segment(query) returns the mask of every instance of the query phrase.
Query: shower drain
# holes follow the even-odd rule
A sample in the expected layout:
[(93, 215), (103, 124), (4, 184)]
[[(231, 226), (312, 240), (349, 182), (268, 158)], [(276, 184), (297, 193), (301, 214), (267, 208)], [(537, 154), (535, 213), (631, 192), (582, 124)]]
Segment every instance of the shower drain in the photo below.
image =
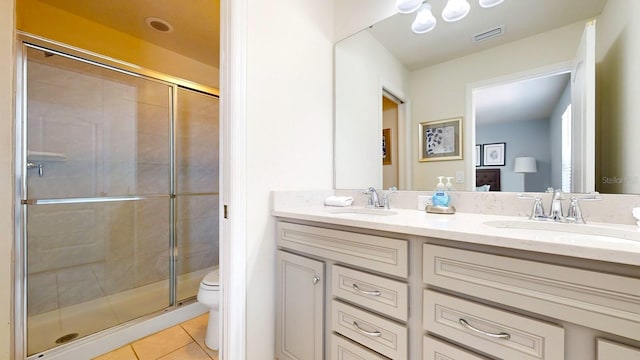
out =
[(62, 344), (70, 341), (78, 337), (80, 335), (77, 333), (70, 333), (65, 335), (64, 335), (59, 338), (55, 340), (55, 343), (60, 344)]

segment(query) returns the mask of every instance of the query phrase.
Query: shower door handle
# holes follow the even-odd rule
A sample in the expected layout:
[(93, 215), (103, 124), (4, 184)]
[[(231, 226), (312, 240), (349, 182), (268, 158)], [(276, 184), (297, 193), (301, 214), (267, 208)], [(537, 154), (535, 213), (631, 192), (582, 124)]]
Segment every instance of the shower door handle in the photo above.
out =
[(36, 168), (38, 169), (38, 173), (39, 177), (43, 177), (44, 173), (44, 165), (39, 163), (40, 164), (36, 164), (32, 162), (27, 162), (26, 167), (27, 165), (27, 169), (31, 169)]

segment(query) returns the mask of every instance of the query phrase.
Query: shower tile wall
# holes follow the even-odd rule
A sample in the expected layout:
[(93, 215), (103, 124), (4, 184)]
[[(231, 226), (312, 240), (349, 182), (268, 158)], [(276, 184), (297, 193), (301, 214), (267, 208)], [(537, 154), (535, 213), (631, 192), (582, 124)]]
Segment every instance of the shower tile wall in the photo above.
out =
[[(36, 168), (28, 170), (27, 187), (28, 199), (53, 199), (137, 195), (165, 195), (156, 199), (78, 204), (29, 205), (27, 212), (27, 302), (28, 316), (66, 315), (68, 319), (81, 316), (86, 320), (94, 316), (110, 317), (108, 321), (93, 319), (97, 326), (82, 331), (94, 332), (169, 306), (170, 222), (170, 152), (171, 86), (128, 75), (58, 56), (47, 56), (42, 51), (29, 49), (28, 76), (27, 161), (43, 165), (43, 177)], [(195, 296), (202, 271), (218, 265), (218, 99), (180, 88), (178, 95), (178, 119), (176, 123), (176, 236), (178, 247), (177, 271), (179, 275), (196, 274), (178, 288), (178, 300)], [(108, 313), (93, 315), (71, 310), (80, 304), (94, 302), (99, 305), (108, 296)], [(153, 301), (131, 306), (136, 297), (127, 295), (130, 290), (146, 287), (157, 293)], [(42, 345), (29, 353), (42, 351), (55, 345)], [(29, 328), (31, 337), (36, 330)]]

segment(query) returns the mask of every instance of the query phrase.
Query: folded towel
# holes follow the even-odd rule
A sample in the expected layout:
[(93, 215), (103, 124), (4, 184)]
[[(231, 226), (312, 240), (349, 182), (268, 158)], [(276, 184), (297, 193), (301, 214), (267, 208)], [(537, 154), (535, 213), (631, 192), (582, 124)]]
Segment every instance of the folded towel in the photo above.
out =
[(351, 206), (354, 200), (353, 197), (345, 196), (331, 196), (325, 199), (325, 205), (327, 206), (331, 206), (344, 207)]

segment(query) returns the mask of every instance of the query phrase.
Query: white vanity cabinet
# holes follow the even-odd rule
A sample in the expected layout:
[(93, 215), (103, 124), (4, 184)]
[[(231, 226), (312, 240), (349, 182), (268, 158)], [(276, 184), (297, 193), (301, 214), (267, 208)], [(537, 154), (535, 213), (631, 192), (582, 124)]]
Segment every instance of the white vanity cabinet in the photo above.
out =
[[(596, 338), (585, 337), (587, 343), (579, 344), (585, 349), (565, 348), (565, 335), (562, 324), (576, 324), (595, 333), (606, 333), (627, 338), (636, 341), (640, 340), (640, 278), (624, 276), (577, 268), (430, 244), (423, 244), (423, 280), (429, 289), (424, 291), (424, 327), (426, 331), (485, 354), (506, 359), (595, 359)], [(616, 348), (603, 340), (598, 340), (598, 359), (628, 359), (614, 354), (630, 354), (638, 349)], [(526, 316), (506, 310), (510, 309), (531, 314)], [(475, 301), (499, 304), (494, 306), (480, 304)], [(441, 292), (454, 292), (454, 296)], [(553, 320), (543, 321), (539, 318)]]
[[(324, 299), (326, 308), (324, 336), (332, 344), (324, 346), (332, 359), (408, 359), (408, 286), (406, 280), (408, 276), (408, 240), (285, 222), (277, 224), (279, 253), (289, 251), (306, 256), (312, 256), (326, 268), (328, 282), (326, 295)], [(294, 303), (292, 311), (279, 301), (278, 324), (283, 324), (277, 330), (278, 347), (283, 348), (286, 344), (281, 339), (291, 336), (304, 343), (311, 344), (310, 332), (307, 328), (295, 335), (288, 335), (286, 315), (311, 310)], [(282, 265), (279, 260), (278, 283), (287, 283), (279, 286), (279, 297), (298, 292), (293, 287), (302, 286), (302, 292), (310, 291), (304, 279), (291, 281), (281, 275)], [(279, 359), (289, 359), (284, 351), (278, 351)], [(310, 357), (298, 357), (298, 359), (315, 359)], [(295, 330), (295, 324), (289, 328)]]
[(603, 339), (597, 339), (597, 360), (640, 360), (640, 349), (628, 346)]
[(276, 344), (276, 355), (281, 360), (324, 360), (323, 352), (324, 346), (323, 340), (324, 322), (324, 263), (301, 256), (278, 250), (277, 257), (277, 275)]
[[(279, 249), (277, 346), (279, 359), (305, 359), (376, 360), (380, 359), (427, 360), (640, 360), (640, 267), (564, 255), (544, 255), (538, 252), (484, 244), (466, 244), (461, 241), (368, 229), (361, 221), (352, 226), (313, 222), (292, 218), (291, 222), (279, 221), (277, 240)], [(317, 287), (310, 285), (313, 274), (320, 274)], [(296, 319), (290, 317), (300, 313), (306, 314)], [(295, 263), (292, 258), (305, 259)], [(292, 265), (284, 265), (285, 258)]]

